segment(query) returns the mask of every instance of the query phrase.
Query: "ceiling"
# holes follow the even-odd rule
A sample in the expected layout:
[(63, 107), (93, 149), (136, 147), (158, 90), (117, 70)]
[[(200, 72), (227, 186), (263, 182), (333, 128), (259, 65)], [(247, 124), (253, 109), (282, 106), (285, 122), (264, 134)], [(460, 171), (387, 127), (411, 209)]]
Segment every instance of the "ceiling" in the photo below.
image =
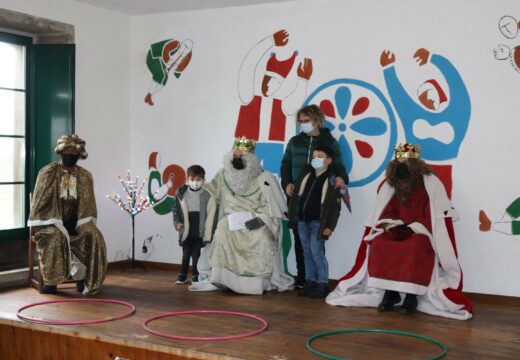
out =
[(258, 4), (272, 3), (290, 1), (292, 0), (74, 0), (80, 2), (90, 4), (95, 6), (112, 10), (129, 15), (139, 15), (172, 12), (176, 12), (226, 7), (243, 6)]

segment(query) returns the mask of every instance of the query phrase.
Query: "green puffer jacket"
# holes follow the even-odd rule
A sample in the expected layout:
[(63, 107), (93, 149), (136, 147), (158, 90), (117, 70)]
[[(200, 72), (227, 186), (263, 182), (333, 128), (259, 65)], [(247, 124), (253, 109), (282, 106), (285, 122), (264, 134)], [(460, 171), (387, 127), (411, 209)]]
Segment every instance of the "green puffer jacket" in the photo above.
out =
[(330, 169), (332, 171), (340, 177), (344, 179), (345, 183), (348, 184), (348, 176), (346, 172), (339, 144), (335, 138), (331, 134), (329, 129), (325, 128), (320, 128), (320, 135), (313, 137), (309, 136), (303, 132), (291, 138), (288, 143), (281, 164), (281, 176), (282, 188), (284, 191), (289, 183), (295, 183), (300, 177), (301, 171), (304, 166), (310, 164), (312, 157), (312, 153), (317, 146), (325, 146), (330, 148), (333, 154)]

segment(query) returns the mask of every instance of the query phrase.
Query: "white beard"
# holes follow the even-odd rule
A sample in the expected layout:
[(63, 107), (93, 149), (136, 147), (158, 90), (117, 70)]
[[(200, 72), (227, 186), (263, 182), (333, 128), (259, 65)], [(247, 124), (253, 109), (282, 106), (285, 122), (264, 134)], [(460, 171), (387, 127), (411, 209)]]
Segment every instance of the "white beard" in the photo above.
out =
[(259, 159), (254, 154), (248, 153), (244, 153), (242, 156), (245, 168), (240, 170), (235, 169), (232, 164), (233, 156), (233, 152), (231, 151), (224, 156), (224, 177), (231, 190), (238, 195), (245, 195), (250, 187), (252, 182), (259, 176), (262, 170)]

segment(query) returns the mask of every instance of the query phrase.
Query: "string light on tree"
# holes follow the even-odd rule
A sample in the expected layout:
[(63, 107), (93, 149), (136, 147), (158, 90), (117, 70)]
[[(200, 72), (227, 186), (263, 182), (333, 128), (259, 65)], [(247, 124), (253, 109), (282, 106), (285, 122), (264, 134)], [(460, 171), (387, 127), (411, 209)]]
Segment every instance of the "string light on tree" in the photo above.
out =
[(122, 211), (126, 211), (132, 218), (152, 206), (147, 196), (144, 196), (143, 191), (144, 186), (148, 178), (145, 178), (139, 185), (139, 175), (132, 179), (129, 171), (128, 169), (126, 179), (119, 175), (119, 180), (122, 186), (123, 196), (118, 194), (108, 195), (106, 197), (116, 204)]
[(121, 210), (126, 212), (131, 216), (132, 222), (132, 255), (131, 264), (133, 269), (135, 262), (135, 217), (152, 206), (148, 197), (143, 195), (143, 190), (144, 186), (147, 181), (147, 177), (140, 183), (138, 175), (133, 180), (128, 169), (126, 179), (119, 175), (119, 180), (122, 186), (123, 195), (118, 194), (108, 195), (106, 197), (116, 204)]

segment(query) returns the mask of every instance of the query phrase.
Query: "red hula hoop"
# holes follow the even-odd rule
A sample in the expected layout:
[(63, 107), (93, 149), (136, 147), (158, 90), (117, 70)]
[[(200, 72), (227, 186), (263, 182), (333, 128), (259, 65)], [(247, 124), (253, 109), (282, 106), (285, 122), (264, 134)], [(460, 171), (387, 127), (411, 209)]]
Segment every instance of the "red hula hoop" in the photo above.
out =
[[(155, 335), (167, 338), (178, 340), (205, 341), (219, 341), (239, 339), (256, 335), (266, 330), (268, 326), (267, 321), (257, 316), (250, 314), (230, 311), (208, 310), (195, 310), (191, 311), (187, 311), (171, 312), (158, 315), (149, 318), (144, 321), (143, 326), (146, 331)], [(215, 337), (193, 337), (174, 335), (151, 329), (147, 325), (152, 321), (166, 317), (181, 315), (185, 315), (188, 314), (219, 314), (232, 315), (254, 319), (263, 325), (260, 329), (250, 332), (234, 335)]]
[[(52, 325), (80, 325), (100, 323), (122, 319), (130, 316), (135, 313), (135, 306), (127, 302), (109, 299), (97, 299), (75, 298), (66, 299), (38, 302), (24, 306), (18, 310), (17, 315), (21, 320), (34, 323)], [(86, 302), (109, 303), (126, 306), (130, 309), (126, 312), (115, 316), (111, 316), (99, 319), (71, 321), (47, 320), (28, 317), (21, 315), (21, 312), (26, 309), (42, 305), (57, 303), (65, 303), (68, 302)]]

